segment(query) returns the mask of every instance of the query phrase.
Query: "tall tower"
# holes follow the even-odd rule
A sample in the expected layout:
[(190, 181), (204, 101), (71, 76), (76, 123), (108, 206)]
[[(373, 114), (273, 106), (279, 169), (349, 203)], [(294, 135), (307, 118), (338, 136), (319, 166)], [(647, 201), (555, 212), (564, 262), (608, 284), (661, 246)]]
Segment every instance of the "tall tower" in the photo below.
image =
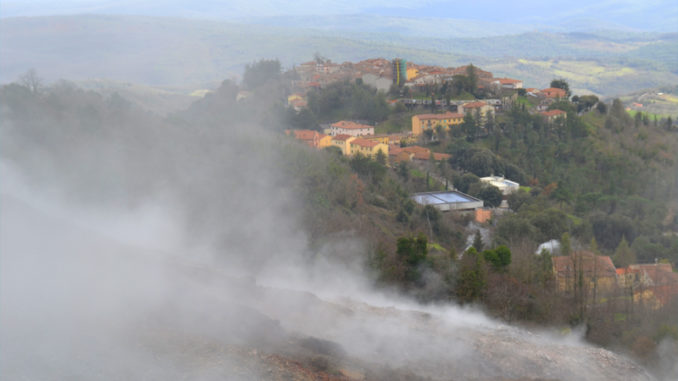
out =
[(393, 75), (393, 83), (399, 86), (403, 85), (407, 80), (407, 68), (406, 61), (400, 58), (396, 58), (392, 61), (393, 71), (392, 69)]

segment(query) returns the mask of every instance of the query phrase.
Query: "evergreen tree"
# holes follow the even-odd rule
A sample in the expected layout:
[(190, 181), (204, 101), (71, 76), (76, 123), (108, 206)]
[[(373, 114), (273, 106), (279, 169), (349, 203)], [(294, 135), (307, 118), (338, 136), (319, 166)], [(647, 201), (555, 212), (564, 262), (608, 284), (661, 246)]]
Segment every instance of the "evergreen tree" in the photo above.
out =
[(459, 265), (459, 277), (456, 286), (456, 292), (457, 296), (462, 303), (471, 302), (480, 299), (484, 296), (487, 285), (487, 271), (485, 262), (483, 258), (473, 246), (464, 253)]
[(636, 258), (635, 253), (631, 250), (625, 237), (623, 237), (615, 251), (614, 258), (614, 262), (616, 267), (627, 267), (632, 264), (636, 263)]
[(567, 232), (566, 232), (562, 234), (560, 242), (560, 254), (563, 256), (569, 256), (572, 252), (571, 242), (569, 233)]
[(467, 112), (464, 117), (463, 122), (461, 127), (465, 134), (468, 141), (473, 141), (477, 133), (477, 127), (476, 120), (470, 112)]
[(564, 79), (560, 78), (562, 79), (555, 79), (551, 81), (550, 85), (551, 86), (549, 87), (562, 89), (566, 91), (567, 97), (571, 95), (568, 82)]
[(378, 163), (382, 165), (386, 165), (386, 156), (382, 150), (380, 148), (377, 152), (375, 159), (377, 163)]

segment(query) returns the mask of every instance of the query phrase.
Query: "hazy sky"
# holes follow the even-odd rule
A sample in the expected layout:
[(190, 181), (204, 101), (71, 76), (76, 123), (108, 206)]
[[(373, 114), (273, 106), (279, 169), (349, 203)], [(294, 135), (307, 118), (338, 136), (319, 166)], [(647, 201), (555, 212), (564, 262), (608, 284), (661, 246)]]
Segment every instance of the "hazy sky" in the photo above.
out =
[(418, 0), (372, 0), (368, 1), (348, 0), (302, 0), (291, 2), (280, 0), (232, 0), (226, 1), (208, 0), (200, 1), (178, 0), (148, 0), (144, 1), (122, 0), (42, 0), (28, 1), (7, 0), (0, 2), (0, 14), (5, 17), (85, 13), (116, 14), (136, 14), (158, 16), (204, 17), (225, 19), (278, 16), (348, 14), (362, 13), (402, 17), (440, 17), (512, 23), (522, 23), (548, 25), (559, 25), (567, 27), (629, 27), (648, 30), (677, 31), (678, 2), (671, 0), (573, 0), (566, 2), (531, 0), (512, 2), (494, 0), (460, 1)]

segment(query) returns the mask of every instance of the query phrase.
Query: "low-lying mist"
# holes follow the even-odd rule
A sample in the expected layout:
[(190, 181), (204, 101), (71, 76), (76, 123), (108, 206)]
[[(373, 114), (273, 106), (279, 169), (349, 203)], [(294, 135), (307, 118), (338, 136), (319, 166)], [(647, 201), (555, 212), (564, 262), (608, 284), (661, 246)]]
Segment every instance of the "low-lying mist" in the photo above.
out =
[(300, 164), (295, 150), (306, 150), (274, 130), (274, 122), (252, 110), (242, 111), (227, 87), (184, 113), (164, 120), (116, 97), (105, 98), (64, 84), (37, 95), (14, 85), (3, 88), (0, 109), (1, 198), (0, 229), (0, 374), (7, 379), (203, 379), (208, 380), (311, 379), (324, 375), (338, 379), (482, 379), (539, 378), (571, 380), (652, 379), (646, 371), (623, 357), (581, 343), (577, 338), (530, 332), (491, 320), (479, 312), (450, 305), (419, 305), (404, 297), (371, 288), (371, 275), (364, 265), (368, 244), (349, 230), (323, 238), (323, 245), (311, 245), (302, 220), (304, 200), (288, 167)]

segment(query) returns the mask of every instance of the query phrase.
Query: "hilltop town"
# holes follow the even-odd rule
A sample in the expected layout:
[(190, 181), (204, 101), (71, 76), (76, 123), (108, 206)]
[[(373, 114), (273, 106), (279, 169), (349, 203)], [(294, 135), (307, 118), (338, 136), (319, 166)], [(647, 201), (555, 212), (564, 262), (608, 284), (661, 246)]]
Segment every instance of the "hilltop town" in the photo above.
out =
[[(678, 196), (675, 185), (678, 180), (678, 132), (672, 120), (641, 112), (629, 113), (620, 100), (601, 100), (592, 95), (572, 94), (567, 81), (552, 77), (549, 88), (530, 88), (518, 78), (500, 78), (471, 64), (455, 68), (433, 67), (404, 61), (380, 59), (338, 65), (321, 58), (283, 71), (278, 60), (263, 60), (248, 65), (240, 83), (229, 79), (185, 110), (165, 118), (148, 112), (117, 96), (106, 97), (65, 84), (31, 89), (29, 77), (1, 88), (3, 106), (15, 113), (7, 113), (8, 156), (38, 178), (56, 169), (90, 181), (64, 186), (87, 201), (107, 194), (127, 196), (126, 205), (135, 205), (154, 190), (173, 190), (194, 200), (184, 211), (193, 230), (234, 229), (222, 219), (239, 210), (236, 233), (230, 234), (225, 254), (249, 247), (266, 261), (279, 257), (281, 242), (308, 240), (309, 254), (298, 261), (325, 261), (325, 256), (365, 267), (376, 287), (396, 291), (426, 303), (449, 302), (478, 305), (495, 318), (518, 324), (571, 328), (586, 327), (586, 340), (601, 346), (620, 348), (651, 364), (665, 338), (675, 335), (678, 303)], [(277, 233), (274, 240), (259, 242), (265, 235), (248, 222), (271, 210), (286, 218), (261, 225)], [(89, 143), (75, 146), (64, 140), (77, 132)], [(16, 150), (9, 142), (30, 142), (29, 149)], [(95, 172), (87, 157), (107, 170)], [(127, 177), (111, 183), (110, 172)], [(49, 160), (36, 160), (36, 151)], [(125, 159), (110, 160), (121, 153)]]
[[(439, 135), (463, 128), (465, 120), (467, 130), (473, 124), (477, 135), (486, 135), (495, 123), (496, 116), (511, 108), (517, 102), (530, 105), (529, 111), (541, 115), (547, 123), (562, 122), (567, 116), (566, 112), (557, 108), (557, 102), (568, 99), (569, 92), (564, 81), (555, 81), (556, 87), (542, 89), (524, 88), (522, 80), (509, 78), (494, 78), (493, 74), (471, 65), (452, 68), (416, 64), (397, 58), (391, 61), (381, 58), (364, 60), (357, 63), (345, 62), (339, 65), (321, 57), (293, 68), (295, 78), (291, 82), (292, 93), (287, 98), (287, 106), (299, 113), (308, 106), (307, 96), (310, 91), (321, 89), (335, 83), (355, 81), (389, 94), (389, 102), (392, 106), (401, 105), (411, 111), (427, 109), (428, 113), (414, 113), (411, 117), (411, 128), (390, 134), (375, 134), (375, 127), (356, 121), (339, 121), (323, 126), (322, 131), (294, 130), (294, 136), (315, 148), (338, 147), (344, 155), (360, 152), (375, 157), (378, 151), (389, 157), (393, 156), (391, 162), (404, 160), (403, 152), (410, 154), (407, 160), (417, 159), (428, 160), (430, 150), (413, 145), (418, 142), (429, 142), (438, 139)], [(449, 159), (449, 155), (432, 152), (437, 160)], [(403, 151), (397, 147), (411, 146)]]
[[(353, 163), (370, 160), (386, 167), (401, 181), (409, 199), (425, 211), (425, 220), (415, 219), (410, 206), (397, 207), (397, 218), (412, 230), (425, 232), (428, 239), (445, 245), (452, 242), (444, 237), (443, 219), (469, 221), (465, 234), (476, 232), (474, 243), (467, 239), (454, 255), (471, 269), (475, 260), (465, 258), (478, 255), (500, 274), (507, 265), (500, 260), (502, 247), (523, 250), (530, 245), (524, 235), (533, 235), (535, 257), (518, 259), (522, 272), (537, 265), (536, 275), (562, 300), (569, 300), (574, 311), (570, 316), (580, 319), (603, 308), (628, 309), (635, 304), (660, 314), (673, 307), (678, 296), (678, 277), (669, 247), (643, 248), (645, 238), (627, 244), (640, 233), (626, 212), (606, 214), (591, 213), (591, 209), (606, 208), (600, 192), (609, 192), (609, 182), (623, 188), (631, 185), (608, 176), (620, 176), (619, 172), (602, 171), (585, 179), (569, 161), (580, 162), (584, 168), (600, 161), (577, 149), (591, 150), (591, 140), (626, 141), (631, 127), (652, 134), (676, 134), (673, 121), (641, 113), (628, 113), (617, 99), (609, 105), (592, 95), (571, 94), (567, 81), (555, 77), (550, 87), (541, 89), (526, 87), (522, 80), (514, 78), (495, 78), (493, 74), (471, 65), (449, 68), (421, 65), (400, 59), (371, 59), (355, 63), (336, 63), (320, 58), (294, 67), (287, 103), (290, 114), (299, 115), (309, 128), (289, 128), (285, 134), (312, 148), (336, 153)], [(328, 119), (322, 112), (322, 102), (331, 102), (339, 110), (352, 93), (365, 90), (388, 108), (381, 114), (362, 114), (347, 118)], [(457, 282), (457, 297), (467, 301), (490, 298), (494, 291), (460, 287)], [(663, 216), (666, 238), (675, 227), (675, 203), (669, 202), (669, 215)], [(410, 287), (418, 282), (417, 275), (391, 275), (384, 275)], [(570, 157), (563, 164), (557, 156)], [(574, 243), (570, 243), (570, 233), (576, 236)], [(435, 215), (433, 224), (429, 212)]]

